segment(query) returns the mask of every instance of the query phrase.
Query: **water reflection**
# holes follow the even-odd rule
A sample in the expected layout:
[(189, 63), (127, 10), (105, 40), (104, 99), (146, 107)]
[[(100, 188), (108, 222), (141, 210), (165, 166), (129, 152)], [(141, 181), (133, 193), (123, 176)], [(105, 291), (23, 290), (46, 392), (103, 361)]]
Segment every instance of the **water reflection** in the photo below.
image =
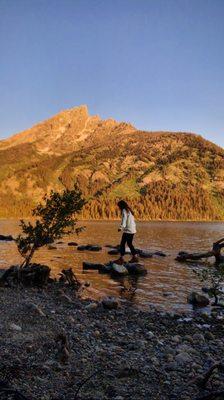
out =
[[(49, 265), (56, 276), (61, 269), (72, 267), (78, 278), (91, 282), (91, 287), (86, 289), (85, 296), (95, 298), (105, 295), (118, 295), (124, 300), (133, 301), (137, 304), (143, 306), (154, 304), (165, 310), (188, 310), (190, 306), (186, 304), (187, 293), (191, 290), (202, 287), (191, 267), (174, 261), (175, 256), (180, 250), (189, 251), (205, 251), (211, 248), (213, 242), (223, 235), (224, 223), (156, 222), (139, 222), (135, 242), (136, 247), (157, 251), (164, 251), (168, 256), (164, 258), (158, 257), (143, 260), (148, 270), (148, 275), (136, 278), (127, 277), (114, 280), (110, 276), (93, 271), (83, 271), (82, 266), (83, 261), (106, 263), (114, 257), (107, 254), (108, 250), (106, 244), (115, 245), (119, 243), (120, 235), (117, 231), (118, 222), (84, 222), (86, 229), (79, 237), (73, 236), (63, 239), (56, 246), (57, 250), (40, 249), (33, 260)], [(0, 269), (20, 262), (21, 259), (13, 242), (0, 242), (1, 257), (0, 262)], [(104, 247), (102, 252), (97, 253), (77, 251), (76, 247), (68, 246), (68, 241), (75, 241), (81, 244), (98, 244)], [(15, 235), (19, 232), (18, 221), (12, 220), (0, 220), (0, 234), (10, 234)], [(131, 257), (126, 256), (127, 260)]]

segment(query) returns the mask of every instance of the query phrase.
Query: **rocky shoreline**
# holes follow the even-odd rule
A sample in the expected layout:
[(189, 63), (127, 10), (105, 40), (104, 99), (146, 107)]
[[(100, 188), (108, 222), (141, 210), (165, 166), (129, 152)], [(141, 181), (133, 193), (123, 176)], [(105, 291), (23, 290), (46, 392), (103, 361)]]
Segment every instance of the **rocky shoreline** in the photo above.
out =
[[(110, 310), (104, 307), (102, 303), (79, 299), (71, 288), (62, 286), (58, 283), (53, 283), (46, 289), (16, 288), (0, 287), (1, 299), (0, 309), (1, 315), (0, 331), (1, 335), (0, 357), (1, 355), (0, 380), (7, 381), (9, 387), (15, 389), (29, 400), (94, 400), (113, 399), (117, 400), (136, 399), (180, 399), (187, 400), (198, 399), (213, 391), (224, 390), (224, 374), (219, 371), (214, 373), (205, 388), (201, 388), (199, 377), (205, 374), (214, 363), (221, 361), (224, 349), (223, 336), (224, 319), (220, 312), (196, 314), (192, 317), (159, 312), (152, 308), (147, 311), (138, 309), (130, 304), (121, 304)], [(1, 394), (1, 399), (10, 399)]]

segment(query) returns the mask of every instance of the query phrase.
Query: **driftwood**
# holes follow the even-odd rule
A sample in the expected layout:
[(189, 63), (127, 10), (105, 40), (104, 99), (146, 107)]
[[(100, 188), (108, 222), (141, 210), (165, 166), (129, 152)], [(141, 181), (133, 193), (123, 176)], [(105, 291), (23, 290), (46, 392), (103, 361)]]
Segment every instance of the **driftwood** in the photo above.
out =
[(214, 253), (211, 251), (203, 253), (190, 253), (182, 251), (180, 252), (179, 252), (177, 257), (176, 258), (177, 261), (191, 261), (200, 260), (204, 258), (208, 258), (214, 256)]
[(50, 269), (48, 266), (34, 263), (27, 266), (28, 267), (21, 268), (17, 266), (12, 266), (3, 273), (0, 279), (0, 285), (7, 285), (9, 286), (17, 284), (23, 284), (24, 286), (41, 287), (45, 286), (48, 282), (50, 273)]
[(224, 372), (224, 362), (217, 362), (203, 375), (205, 376), (200, 376), (197, 380), (197, 385), (204, 389), (206, 388), (208, 382), (212, 375), (215, 370), (218, 370), (218, 372)]
[(75, 288), (76, 290), (80, 288), (81, 286), (81, 284), (76, 277), (72, 269), (73, 268), (68, 268), (70, 269), (63, 269), (59, 275), (60, 275), (59, 281), (64, 283), (66, 282), (71, 286)]
[(59, 360), (61, 363), (65, 363), (68, 361), (70, 354), (69, 349), (69, 345), (67, 337), (63, 332), (56, 337), (56, 342), (58, 345), (58, 356)]
[(177, 254), (176, 260), (181, 262), (186, 261), (193, 261), (210, 258), (211, 257), (215, 257), (215, 260), (216, 264), (220, 264), (220, 263), (224, 262), (224, 257), (221, 253), (221, 249), (224, 247), (224, 238), (223, 238), (218, 241), (214, 243), (212, 248), (210, 251), (199, 253), (190, 253), (182, 251)]

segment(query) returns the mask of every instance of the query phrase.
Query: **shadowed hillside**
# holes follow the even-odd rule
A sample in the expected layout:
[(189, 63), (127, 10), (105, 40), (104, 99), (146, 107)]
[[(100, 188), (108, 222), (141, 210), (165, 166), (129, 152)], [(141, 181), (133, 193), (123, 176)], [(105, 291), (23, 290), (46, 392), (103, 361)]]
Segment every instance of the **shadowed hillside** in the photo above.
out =
[(142, 219), (224, 220), (224, 151), (219, 147), (197, 135), (188, 133), (156, 132), (139, 131), (129, 124), (117, 122), (111, 119), (102, 121), (98, 116), (89, 116), (86, 105), (58, 113), (58, 115), (8, 139), (0, 142), (0, 217), (29, 216), (31, 208), (40, 200), (45, 193), (53, 189), (71, 188), (76, 181), (84, 195), (89, 201), (83, 212), (82, 218), (117, 218), (116, 200), (120, 198), (128, 199), (136, 211), (136, 217)]

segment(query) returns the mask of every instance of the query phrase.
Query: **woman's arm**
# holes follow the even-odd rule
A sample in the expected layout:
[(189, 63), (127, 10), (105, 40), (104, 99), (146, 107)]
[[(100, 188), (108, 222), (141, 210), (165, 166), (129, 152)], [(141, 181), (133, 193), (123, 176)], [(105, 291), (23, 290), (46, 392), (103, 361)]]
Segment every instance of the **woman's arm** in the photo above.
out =
[(128, 211), (124, 210), (122, 212), (122, 217), (121, 224), (119, 228), (119, 230), (124, 230), (126, 228), (127, 220), (127, 212)]

